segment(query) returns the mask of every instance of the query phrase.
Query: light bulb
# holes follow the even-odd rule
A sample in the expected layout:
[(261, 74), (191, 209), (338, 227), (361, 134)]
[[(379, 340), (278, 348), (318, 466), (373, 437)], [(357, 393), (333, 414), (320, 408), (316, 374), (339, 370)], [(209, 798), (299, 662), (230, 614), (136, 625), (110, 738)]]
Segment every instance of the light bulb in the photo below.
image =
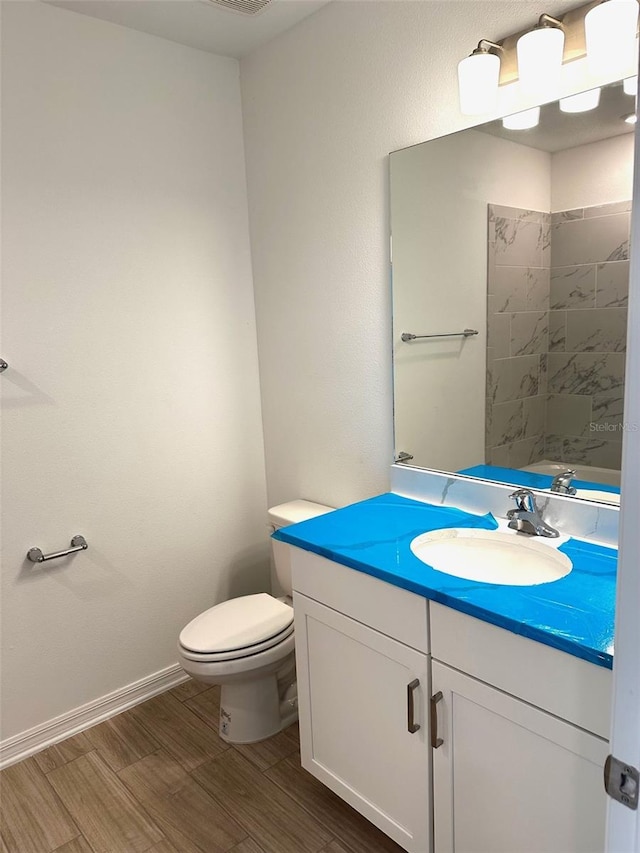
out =
[(565, 98), (559, 100), (559, 107), (562, 112), (569, 113), (578, 113), (588, 111), (595, 108), (599, 105), (601, 88), (594, 89)]
[(606, 0), (587, 12), (584, 21), (588, 68), (593, 75), (613, 75), (622, 76), (634, 64), (636, 47), (636, 32), (638, 16), (638, 0)]
[(637, 95), (638, 85), (638, 79), (637, 75), (624, 79), (623, 84), (623, 90), (625, 94), (634, 96)]
[(498, 85), (500, 69), (500, 59), (497, 55), (481, 50), (477, 50), (472, 54), (458, 63), (458, 72), (460, 111), (466, 115), (476, 115), (492, 112), (497, 106)]
[(503, 128), (514, 130), (521, 130), (533, 128), (539, 123), (540, 111), (540, 106), (502, 118)]
[(526, 95), (535, 95), (545, 99), (556, 94), (562, 63), (564, 44), (564, 32), (559, 27), (551, 26), (539, 26), (519, 38), (516, 45), (518, 65), (518, 75), (522, 92)]

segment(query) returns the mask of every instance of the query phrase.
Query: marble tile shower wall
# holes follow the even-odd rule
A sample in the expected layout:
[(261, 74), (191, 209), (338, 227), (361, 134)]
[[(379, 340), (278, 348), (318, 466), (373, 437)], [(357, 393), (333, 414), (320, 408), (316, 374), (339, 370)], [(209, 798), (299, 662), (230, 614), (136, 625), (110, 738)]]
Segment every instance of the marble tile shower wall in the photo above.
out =
[(622, 427), (624, 422), (623, 405), (629, 271), (629, 249), (631, 201), (554, 213), (552, 219), (548, 375), (545, 453), (546, 457), (610, 468), (621, 468)]
[(612, 468), (620, 468), (623, 415), (622, 409), (626, 336), (626, 307), (628, 294), (630, 201), (554, 214), (489, 205), (486, 461), (497, 466), (520, 467), (545, 458)]
[(493, 205), (489, 205), (487, 361), (486, 444), (486, 460), (488, 464), (519, 468), (544, 458), (550, 297), (550, 239), (551, 217), (549, 213)]

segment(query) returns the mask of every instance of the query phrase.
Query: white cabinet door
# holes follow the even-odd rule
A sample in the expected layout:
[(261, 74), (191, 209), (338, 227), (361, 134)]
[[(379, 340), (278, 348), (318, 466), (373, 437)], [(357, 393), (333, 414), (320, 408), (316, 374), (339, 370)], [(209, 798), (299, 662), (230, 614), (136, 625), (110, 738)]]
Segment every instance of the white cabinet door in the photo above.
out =
[(429, 853), (431, 832), (428, 656), (396, 641), (297, 592), (294, 598), (302, 766), (310, 772), (410, 853)]
[(432, 662), (432, 690), (443, 695), (437, 706), (437, 735), (444, 742), (433, 752), (435, 850), (439, 853), (588, 853), (602, 853), (604, 846), (606, 800), (603, 785), (603, 765), (609, 749), (606, 741), (438, 662)]

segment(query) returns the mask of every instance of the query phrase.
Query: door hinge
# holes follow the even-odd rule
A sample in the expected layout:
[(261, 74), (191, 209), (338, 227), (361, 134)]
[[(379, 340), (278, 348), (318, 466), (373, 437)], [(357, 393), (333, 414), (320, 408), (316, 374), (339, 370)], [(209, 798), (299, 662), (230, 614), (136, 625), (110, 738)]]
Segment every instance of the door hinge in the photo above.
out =
[(606, 760), (604, 768), (604, 777), (605, 789), (609, 796), (633, 810), (638, 809), (638, 804), (640, 781), (640, 775), (638, 769), (609, 755)]

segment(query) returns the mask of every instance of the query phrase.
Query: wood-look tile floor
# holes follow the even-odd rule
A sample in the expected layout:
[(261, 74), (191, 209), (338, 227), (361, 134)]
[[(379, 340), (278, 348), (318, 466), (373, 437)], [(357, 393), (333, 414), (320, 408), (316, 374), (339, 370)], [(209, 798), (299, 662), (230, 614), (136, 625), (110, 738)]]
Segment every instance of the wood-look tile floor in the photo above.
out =
[(403, 853), (402, 849), (301, 768), (297, 725), (261, 743), (232, 747), (217, 736), (219, 689), (190, 681), (8, 768), (0, 773), (1, 853), (253, 853)]

